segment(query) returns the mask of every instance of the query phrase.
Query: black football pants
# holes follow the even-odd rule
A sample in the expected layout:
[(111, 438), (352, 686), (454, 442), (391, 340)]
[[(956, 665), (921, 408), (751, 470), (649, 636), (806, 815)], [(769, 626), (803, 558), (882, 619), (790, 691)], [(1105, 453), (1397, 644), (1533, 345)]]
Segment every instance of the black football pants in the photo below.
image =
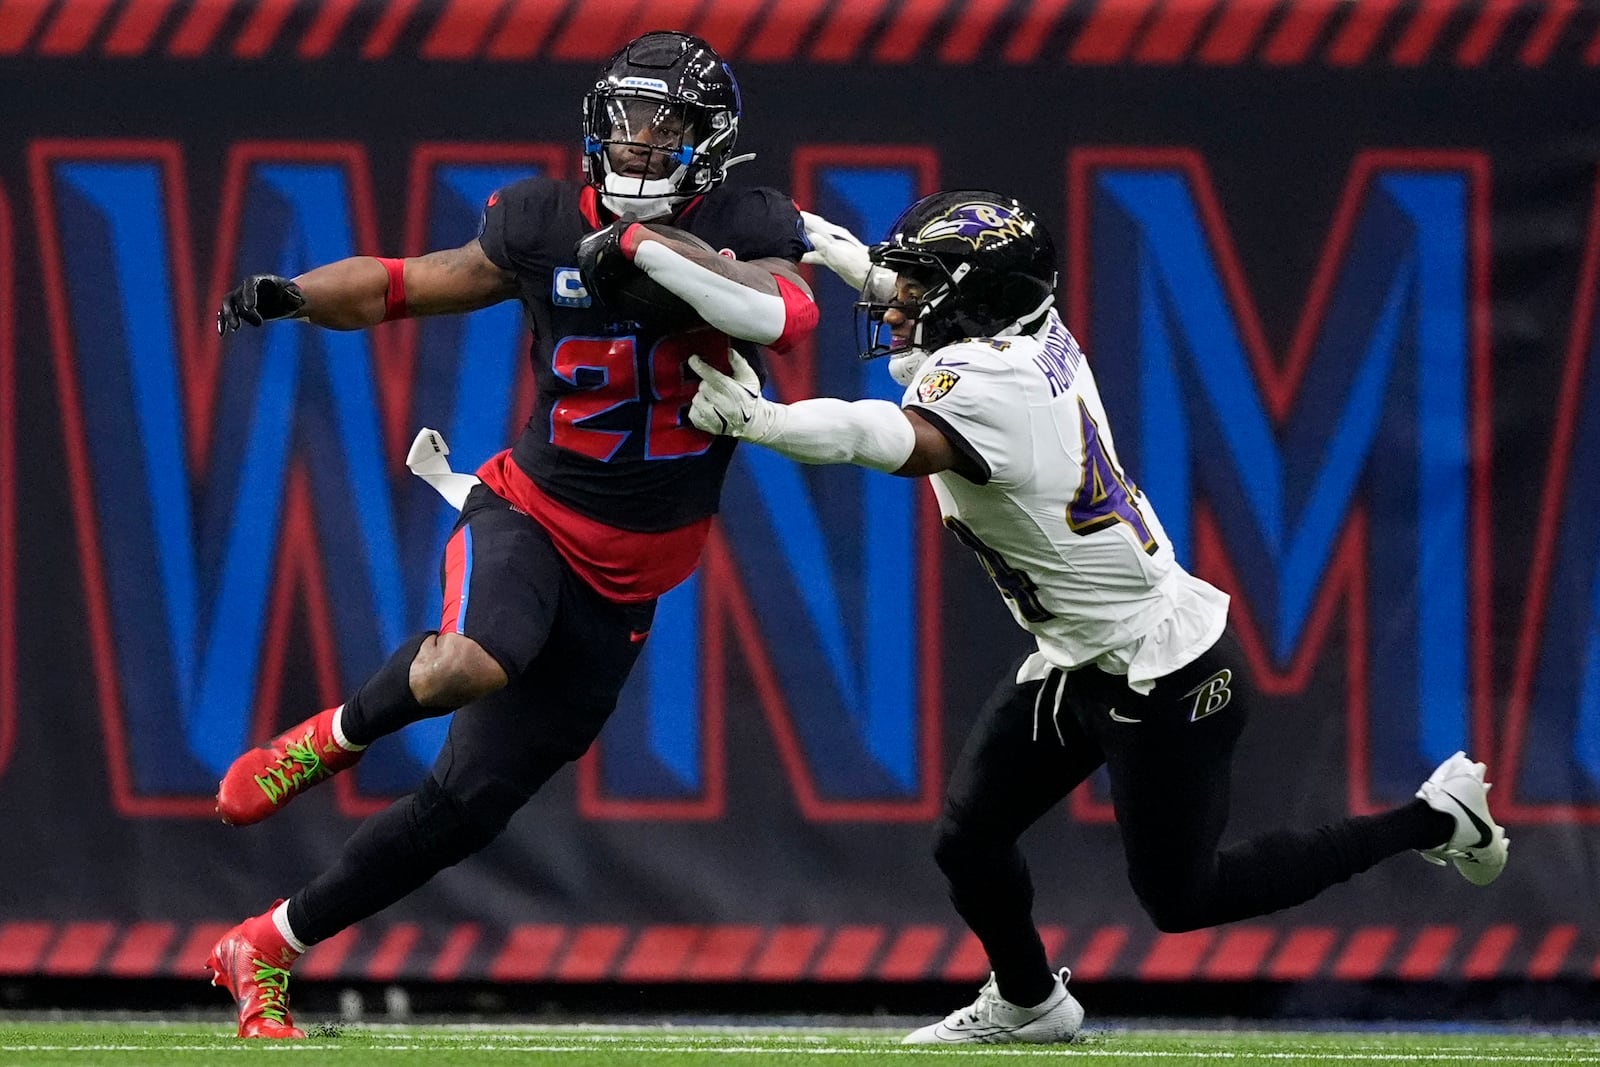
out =
[(655, 603), (615, 604), (602, 597), (572, 572), (538, 524), (481, 486), (472, 490), (452, 544), (469, 528), (471, 561), (460, 567), (453, 591), (449, 572), (445, 574), (446, 596), (459, 599), (453, 624), (505, 665), (510, 681), (504, 688), (454, 712), (444, 746), (423, 786), (365, 821), (348, 841), (334, 865), (289, 899), (288, 922), (300, 940), (318, 942), (400, 900), (443, 870), (486, 846), (554, 773), (586, 752), (615, 708), (625, 682), (642, 649), (654, 615)]
[(1102, 765), (1106, 766), (1132, 887), (1154, 924), (1163, 931), (1187, 931), (1260, 915), (1294, 905), (1400, 851), (1435, 846), (1449, 834), (1448, 820), (1419, 801), (1380, 815), (1350, 818), (1312, 830), (1276, 830), (1219, 850), (1229, 813), (1231, 760), (1253, 698), (1244, 691), (1244, 661), (1230, 630), (1202, 657), (1159, 682), (1148, 696), (1131, 691), (1123, 678), (1090, 666), (1018, 685), (1009, 671), (984, 707), (953, 771), (936, 834), (935, 854), (956, 908), (986, 948), (1004, 997), (1031, 1006), (1046, 997), (1051, 981), (1042, 944), (1031, 918), (1033, 887), (1017, 841), (1020, 834)]

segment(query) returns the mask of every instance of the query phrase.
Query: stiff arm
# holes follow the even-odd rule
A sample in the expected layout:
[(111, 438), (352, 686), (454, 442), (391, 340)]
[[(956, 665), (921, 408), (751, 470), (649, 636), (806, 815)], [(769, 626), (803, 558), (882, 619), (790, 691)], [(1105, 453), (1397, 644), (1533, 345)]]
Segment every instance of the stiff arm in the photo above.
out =
[(364, 329), (385, 321), (395, 264), (404, 293), (402, 313), (412, 316), (464, 313), (487, 307), (518, 296), (518, 287), (514, 273), (491, 262), (477, 238), (458, 248), (441, 250), (396, 261), (367, 256), (352, 257), (321, 266), (295, 278), (307, 301), (299, 316), (319, 326), (344, 330)]

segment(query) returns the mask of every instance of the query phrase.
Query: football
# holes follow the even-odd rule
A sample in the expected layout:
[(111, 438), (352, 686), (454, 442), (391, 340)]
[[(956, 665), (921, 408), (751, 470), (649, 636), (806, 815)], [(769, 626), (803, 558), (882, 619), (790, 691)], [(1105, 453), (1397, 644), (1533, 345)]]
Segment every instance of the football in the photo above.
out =
[[(600, 303), (617, 318), (634, 321), (654, 331), (673, 332), (692, 328), (702, 323), (698, 313), (681, 298), (655, 281), (642, 269), (630, 263), (606, 284), (604, 291), (595, 294)], [(710, 244), (686, 230), (662, 224), (644, 224), (646, 229), (672, 241), (710, 251)]]

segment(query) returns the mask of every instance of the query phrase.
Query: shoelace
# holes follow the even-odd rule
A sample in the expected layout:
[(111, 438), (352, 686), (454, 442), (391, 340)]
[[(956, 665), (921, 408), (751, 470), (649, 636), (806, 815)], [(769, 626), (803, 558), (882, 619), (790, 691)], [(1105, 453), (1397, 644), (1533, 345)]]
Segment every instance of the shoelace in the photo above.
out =
[(326, 769), (313, 744), (315, 731), (309, 733), (298, 743), (288, 743), (285, 747), (285, 755), (273, 766), (266, 768), (264, 775), (254, 775), (254, 780), (273, 804), (279, 803), (284, 797), (304, 784), (318, 780), (326, 774)]
[(288, 1008), (288, 981), (291, 973), (285, 969), (276, 967), (258, 960), (254, 976), (257, 987), (257, 1004), (261, 1015), (280, 1024), (286, 1024)]
[(1002, 1000), (994, 986), (990, 984), (983, 987), (977, 1001), (959, 1015), (958, 1025), (970, 1025), (993, 1022), (993, 1010)]

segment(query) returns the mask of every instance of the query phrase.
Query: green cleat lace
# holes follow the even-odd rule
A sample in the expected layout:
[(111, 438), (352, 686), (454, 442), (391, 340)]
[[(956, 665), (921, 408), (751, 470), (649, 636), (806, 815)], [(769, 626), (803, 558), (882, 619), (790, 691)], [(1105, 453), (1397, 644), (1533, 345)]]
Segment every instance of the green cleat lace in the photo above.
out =
[(354, 765), (361, 758), (361, 750), (339, 746), (332, 727), (337, 709), (327, 709), (266, 743), (250, 749), (234, 761), (219, 784), (216, 809), (223, 821), (236, 826), (250, 825), (271, 816), (304, 791)]
[(234, 998), (238, 1020), (238, 1037), (249, 1039), (300, 1039), (306, 1034), (295, 1025), (289, 1010), (289, 968), (299, 954), (285, 944), (268, 948), (259, 947), (245, 932), (248, 926), (266, 927), (256, 932), (268, 940), (281, 939), (272, 926), (271, 912), (239, 925), (225, 933), (213, 947), (207, 966), (213, 974), (212, 985), (224, 988)]
[(264, 769), (264, 773), (252, 777), (272, 805), (277, 806), (287, 797), (333, 774), (316, 750), (313, 731), (307, 733), (301, 741), (286, 745), (284, 756), (275, 764)]
[(280, 1024), (291, 1025), (288, 1014), (288, 983), (291, 973), (286, 969), (275, 967), (262, 961), (256, 961), (255, 980), (257, 984), (259, 1014)]

